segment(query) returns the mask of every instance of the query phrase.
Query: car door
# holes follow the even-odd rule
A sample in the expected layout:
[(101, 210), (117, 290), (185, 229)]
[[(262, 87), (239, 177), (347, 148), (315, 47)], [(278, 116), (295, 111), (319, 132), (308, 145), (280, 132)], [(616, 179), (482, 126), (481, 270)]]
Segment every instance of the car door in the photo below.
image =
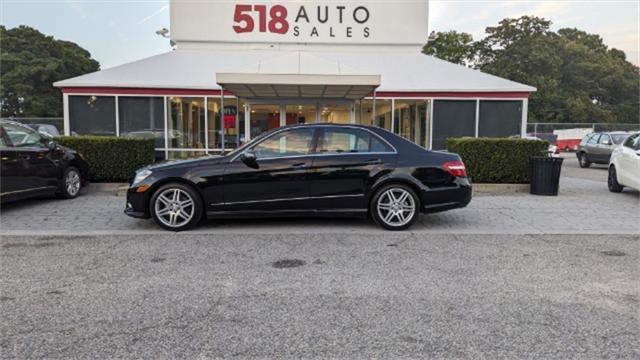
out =
[(613, 144), (610, 134), (602, 134), (599, 139), (597, 144), (594, 150), (595, 161), (602, 163), (608, 163), (609, 161)]
[(8, 145), (3, 152), (2, 180), (7, 182), (6, 191), (14, 193), (23, 192), (31, 192), (53, 190), (57, 189), (58, 177), (56, 162), (51, 155), (51, 151), (44, 143), (41, 136), (35, 131), (25, 126), (13, 123), (5, 123), (2, 126)]
[(640, 190), (640, 155), (637, 154), (637, 150), (640, 143), (640, 135), (635, 134), (625, 140), (621, 148), (619, 149), (620, 153), (618, 159), (618, 166), (617, 170), (620, 182), (624, 185), (630, 186)]
[(366, 195), (377, 175), (386, 170), (393, 169), (396, 159), (396, 152), (388, 143), (375, 134), (363, 128), (343, 126), (321, 126), (319, 130), (315, 156), (309, 173), (310, 185), (310, 205), (319, 210), (347, 210), (360, 211), (367, 208)]
[(588, 139), (586, 143), (584, 148), (587, 155), (587, 160), (593, 162), (598, 161), (597, 148), (600, 136), (602, 135), (597, 133)]
[(224, 203), (212, 207), (216, 210), (231, 211), (294, 211), (306, 209), (309, 194), (308, 169), (312, 163), (314, 135), (314, 129), (310, 127), (288, 129), (277, 132), (261, 141), (247, 150), (255, 155), (257, 166), (254, 168), (243, 162), (240, 155), (232, 159), (225, 169), (223, 179)]

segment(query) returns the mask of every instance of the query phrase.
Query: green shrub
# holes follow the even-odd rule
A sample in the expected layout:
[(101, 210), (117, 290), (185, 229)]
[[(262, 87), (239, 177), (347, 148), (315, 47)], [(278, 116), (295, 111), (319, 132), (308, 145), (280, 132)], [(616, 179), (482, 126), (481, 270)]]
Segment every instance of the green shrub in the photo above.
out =
[(529, 156), (545, 155), (549, 145), (548, 141), (504, 138), (447, 138), (447, 149), (460, 155), (466, 166), (467, 172), (473, 182), (480, 183), (530, 183), (530, 178), (528, 169)]
[(93, 136), (64, 136), (55, 138), (59, 144), (77, 151), (89, 164), (89, 180), (99, 182), (128, 181), (135, 175), (135, 171), (141, 167), (154, 162), (155, 158), (154, 151), (154, 139), (142, 139), (115, 137)]

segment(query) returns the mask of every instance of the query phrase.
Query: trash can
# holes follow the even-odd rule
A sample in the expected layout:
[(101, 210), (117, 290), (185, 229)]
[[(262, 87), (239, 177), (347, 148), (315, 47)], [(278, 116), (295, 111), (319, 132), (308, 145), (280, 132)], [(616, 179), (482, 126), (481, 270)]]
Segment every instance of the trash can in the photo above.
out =
[(531, 181), (530, 186), (530, 193), (536, 195), (558, 196), (559, 182), (562, 163), (564, 159), (560, 157), (540, 156), (531, 156), (529, 159), (529, 168)]

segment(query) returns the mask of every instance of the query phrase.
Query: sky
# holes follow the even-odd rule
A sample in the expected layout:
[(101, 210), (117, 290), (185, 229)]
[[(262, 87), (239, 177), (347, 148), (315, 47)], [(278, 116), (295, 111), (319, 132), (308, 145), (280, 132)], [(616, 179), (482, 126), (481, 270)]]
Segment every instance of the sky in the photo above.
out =
[[(10, 28), (20, 25), (28, 25), (56, 38), (75, 42), (90, 52), (93, 58), (99, 61), (103, 69), (144, 58), (171, 50), (169, 40), (155, 34), (156, 30), (169, 27), (169, 0), (163, 0), (36, 0), (0, 0), (0, 24)], [(632, 63), (640, 66), (640, 1), (614, 0), (491, 0), (487, 1), (473, 0), (430, 0), (429, 29), (437, 31), (455, 30), (471, 33), (476, 40), (482, 38), (486, 27), (496, 25), (502, 18), (529, 15), (545, 17), (553, 22), (553, 31), (565, 27), (573, 27), (600, 35), (608, 46), (623, 50)]]

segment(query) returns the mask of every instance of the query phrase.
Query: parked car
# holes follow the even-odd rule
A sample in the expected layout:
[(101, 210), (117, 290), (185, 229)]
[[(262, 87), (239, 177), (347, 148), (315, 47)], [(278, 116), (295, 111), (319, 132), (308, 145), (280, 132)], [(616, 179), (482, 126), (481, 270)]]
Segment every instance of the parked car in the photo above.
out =
[(394, 230), (406, 229), (416, 221), (420, 213), (436, 212), (465, 206), (471, 201), (471, 184), (466, 174), (465, 166), (457, 154), (447, 152), (429, 151), (381, 128), (355, 125), (312, 124), (286, 126), (266, 133), (225, 156), (213, 157), (150, 165), (138, 171), (128, 190), (125, 214), (140, 218), (152, 218), (162, 228), (174, 231), (184, 230), (193, 226), (202, 218), (297, 216), (370, 216), (385, 229)]
[(593, 163), (604, 164), (608, 164), (612, 153), (615, 147), (622, 143), (630, 134), (626, 132), (598, 132), (586, 135), (579, 144), (576, 154), (581, 168), (588, 168)]
[(621, 146), (615, 148), (611, 156), (608, 175), (608, 187), (611, 192), (621, 192), (625, 186), (640, 190), (640, 132), (631, 135), (627, 137)]
[(58, 130), (54, 125), (48, 124), (25, 124), (28, 126), (40, 133), (41, 133), (54, 137), (60, 136), (60, 134)]
[(34, 196), (55, 194), (63, 198), (73, 198), (77, 196), (88, 172), (88, 163), (75, 151), (58, 145), (52, 138), (38, 132), (27, 126), (12, 121), (2, 120), (0, 124), (0, 164), (1, 168), (0, 177), (0, 202), (7, 202)]

